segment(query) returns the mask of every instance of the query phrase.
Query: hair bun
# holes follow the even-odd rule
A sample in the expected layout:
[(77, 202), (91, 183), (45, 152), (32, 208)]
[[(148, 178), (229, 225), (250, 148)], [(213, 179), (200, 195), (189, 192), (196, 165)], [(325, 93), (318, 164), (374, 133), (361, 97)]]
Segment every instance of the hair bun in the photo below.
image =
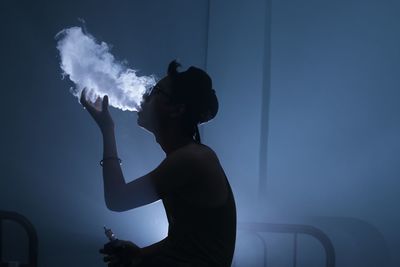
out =
[(200, 112), (199, 117), (199, 122), (200, 124), (205, 123), (209, 121), (215, 117), (218, 111), (219, 105), (214, 88), (209, 90), (208, 89), (203, 100), (204, 101), (203, 103), (204, 107), (202, 111)]
[(212, 81), (209, 75), (204, 71), (191, 65), (186, 71), (178, 72), (177, 68), (181, 65), (175, 61), (173, 61), (169, 64), (168, 71), (168, 76), (171, 78), (174, 89), (174, 101), (188, 105), (188, 115), (192, 123), (199, 124), (206, 123), (215, 117), (218, 111), (218, 106), (219, 108), (217, 97), (214, 89), (212, 89)]

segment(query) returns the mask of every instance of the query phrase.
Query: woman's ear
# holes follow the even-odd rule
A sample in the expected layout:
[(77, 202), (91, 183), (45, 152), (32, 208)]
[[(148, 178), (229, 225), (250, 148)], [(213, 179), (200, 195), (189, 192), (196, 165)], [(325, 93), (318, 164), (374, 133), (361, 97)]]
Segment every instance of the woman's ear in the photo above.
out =
[(178, 104), (174, 105), (170, 113), (170, 117), (173, 118), (177, 118), (182, 116), (186, 111), (186, 105), (184, 104)]

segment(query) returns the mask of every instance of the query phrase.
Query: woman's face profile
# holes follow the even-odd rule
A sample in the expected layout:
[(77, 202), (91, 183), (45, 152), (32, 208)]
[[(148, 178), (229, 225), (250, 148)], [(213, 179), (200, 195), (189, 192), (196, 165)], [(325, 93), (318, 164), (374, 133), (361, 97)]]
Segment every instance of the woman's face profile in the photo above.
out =
[(158, 129), (166, 122), (170, 109), (171, 104), (170, 101), (171, 90), (170, 83), (170, 78), (167, 76), (158, 82), (149, 92), (149, 93), (144, 95), (141, 107), (141, 109), (138, 113), (137, 123), (141, 127), (153, 133)]

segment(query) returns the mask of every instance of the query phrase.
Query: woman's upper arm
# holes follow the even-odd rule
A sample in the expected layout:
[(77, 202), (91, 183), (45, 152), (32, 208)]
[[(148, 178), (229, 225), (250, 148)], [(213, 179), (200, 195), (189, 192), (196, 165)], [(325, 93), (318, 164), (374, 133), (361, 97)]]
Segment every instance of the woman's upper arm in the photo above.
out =
[(200, 171), (199, 158), (195, 153), (185, 150), (178, 150), (170, 155), (161, 162), (159, 166), (149, 173), (128, 183), (121, 194), (121, 200), (118, 206), (118, 211), (128, 210), (152, 203), (160, 199), (169, 193), (174, 192), (194, 179)]

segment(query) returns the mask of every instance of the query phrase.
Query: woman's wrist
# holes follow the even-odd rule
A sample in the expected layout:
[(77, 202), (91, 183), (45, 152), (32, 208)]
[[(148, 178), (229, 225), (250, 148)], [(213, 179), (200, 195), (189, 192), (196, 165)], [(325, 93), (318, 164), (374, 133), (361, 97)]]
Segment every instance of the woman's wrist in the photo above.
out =
[(118, 157), (118, 153), (117, 152), (115, 136), (114, 129), (110, 128), (109, 129), (102, 131), (103, 137), (103, 159), (105, 158), (114, 157)]
[(120, 165), (122, 165), (122, 161), (119, 157), (115, 156), (111, 156), (107, 157), (104, 157), (101, 161), (100, 159), (99, 165), (103, 167), (104, 162), (112, 160), (119, 162)]

